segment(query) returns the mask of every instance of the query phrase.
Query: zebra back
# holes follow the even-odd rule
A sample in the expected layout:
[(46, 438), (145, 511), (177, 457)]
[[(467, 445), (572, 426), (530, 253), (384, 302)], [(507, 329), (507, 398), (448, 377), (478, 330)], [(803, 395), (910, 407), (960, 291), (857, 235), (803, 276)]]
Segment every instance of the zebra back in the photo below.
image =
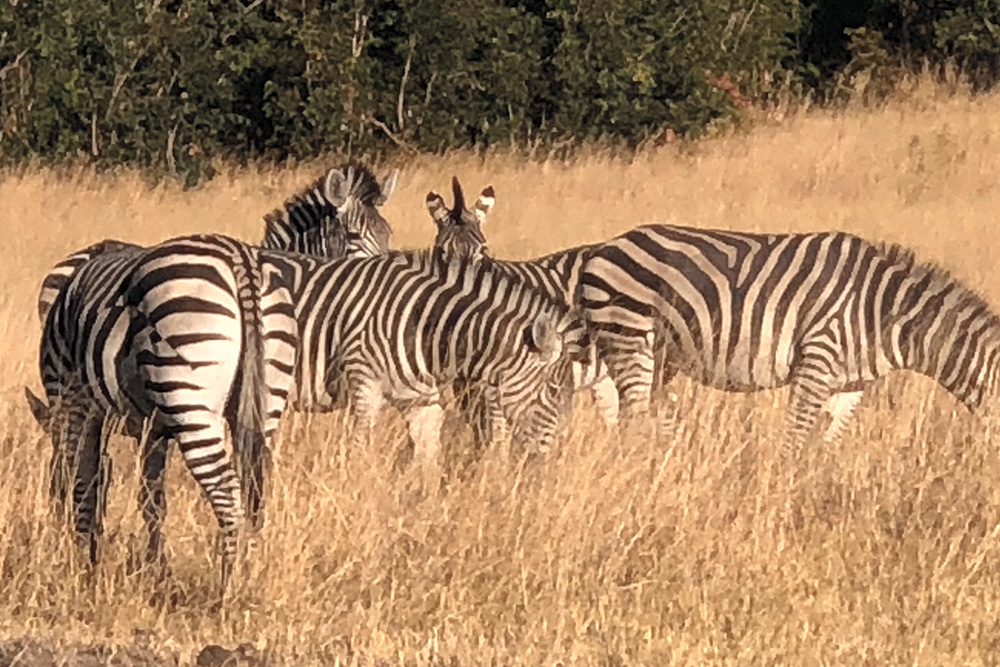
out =
[(393, 170), (380, 184), (369, 168), (352, 162), (333, 169), (285, 201), (283, 206), (265, 215), (264, 248), (290, 251), (327, 258), (374, 256), (388, 251), (392, 228), (379, 211), (394, 190), (399, 170)]
[(113, 239), (106, 239), (74, 252), (56, 264), (44, 278), (37, 300), (38, 315), (40, 322), (44, 323), (58, 295), (69, 282), (80, 266), (93, 257), (109, 253), (113, 253), (125, 250), (135, 250), (141, 247), (137, 245)]

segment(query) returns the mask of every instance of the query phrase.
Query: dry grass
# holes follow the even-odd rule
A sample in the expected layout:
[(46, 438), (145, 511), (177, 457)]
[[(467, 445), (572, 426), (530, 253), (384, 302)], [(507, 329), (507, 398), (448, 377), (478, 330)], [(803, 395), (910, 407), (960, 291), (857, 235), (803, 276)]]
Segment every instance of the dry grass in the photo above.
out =
[[(77, 577), (68, 538), (48, 518), (43, 488), (48, 448), (25, 407), (20, 385), (37, 388), (35, 294), (44, 271), (69, 251), (108, 235), (145, 243), (191, 231), (218, 231), (258, 240), (262, 215), (319, 171), (316, 165), (293, 171), (232, 174), (196, 192), (143, 189), (134, 177), (61, 181), (43, 171), (0, 182), (4, 231), (0, 304), (0, 634), (130, 645), (138, 633), (158, 649), (187, 659), (205, 643), (251, 643), (295, 664), (758, 665), (994, 664), (1000, 648), (1000, 456), (984, 429), (960, 412), (950, 398), (922, 377), (898, 377), (872, 391), (839, 448), (811, 450), (800, 497), (806, 521), (797, 528), (781, 527), (782, 504), (755, 485), (742, 495), (733, 464), (744, 445), (757, 445), (762, 479), (777, 472), (774, 443), (780, 434), (785, 391), (737, 397), (678, 382), (687, 428), (675, 443), (624, 444), (602, 432), (586, 404), (557, 453), (528, 468), (490, 456), (456, 476), (440, 499), (418, 501), (408, 490), (409, 473), (393, 470), (403, 431), (390, 415), (378, 447), (350, 453), (346, 471), (331, 464), (342, 426), (339, 415), (289, 418), (276, 448), (276, 475), (263, 542), (228, 610), (212, 614), (207, 591), (218, 575), (209, 557), (213, 532), (208, 510), (177, 458), (171, 462), (167, 534), (177, 596), (174, 607), (149, 606), (149, 582), (124, 576), (127, 551), (141, 537), (134, 452), (117, 441), (106, 557), (90, 584)], [(904, 104), (878, 112), (808, 113), (742, 136), (712, 140), (683, 155), (668, 147), (627, 165), (595, 155), (570, 165), (522, 163), (503, 156), (422, 161), (405, 167), (400, 190), (386, 207), (399, 246), (427, 244), (433, 232), (422, 202), (428, 189), (444, 191), (455, 172), (472, 192), (492, 182), (499, 204), (489, 224), (495, 255), (519, 258), (605, 237), (642, 222), (670, 219), (698, 226), (770, 231), (840, 229), (907, 244), (992, 298), (1000, 283), (993, 259), (1000, 249), (995, 213), (1000, 209), (1000, 97), (948, 98), (926, 91)]]

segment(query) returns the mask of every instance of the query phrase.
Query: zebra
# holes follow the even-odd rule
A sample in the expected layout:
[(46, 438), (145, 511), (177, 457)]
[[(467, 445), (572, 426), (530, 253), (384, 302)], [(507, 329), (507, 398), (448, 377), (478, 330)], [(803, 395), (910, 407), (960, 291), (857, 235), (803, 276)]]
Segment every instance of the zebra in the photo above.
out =
[[(228, 584), (243, 516), (244, 488), (252, 481), (248, 463), (260, 457), (270, 435), (265, 425), (272, 395), (287, 395), (290, 375), (272, 372), (282, 364), (290, 368), (294, 360), (294, 321), (288, 293), (279, 283), (267, 280), (259, 264), (258, 249), (222, 236), (191, 236), (173, 240), (148, 249), (136, 248), (100, 254), (83, 263), (59, 293), (46, 320), (40, 354), (40, 368), (48, 402), (31, 401), (33, 414), (54, 442), (52, 490), (61, 503), (68, 494), (67, 471), (75, 469), (73, 488), (74, 521), (77, 537), (89, 547), (91, 563), (96, 562), (107, 482), (101, 440), (101, 426), (108, 415), (124, 416), (127, 434), (137, 438), (144, 419), (152, 425), (143, 458), (144, 477), (154, 483), (143, 485), (139, 496), (149, 536), (147, 562), (162, 561), (160, 526), (165, 509), (162, 476), (167, 440), (177, 441), (186, 465), (207, 496), (220, 527), (223, 591)], [(225, 443), (228, 424), (239, 459), (235, 462)]]
[[(493, 186), (486, 186), (470, 209), (465, 207), (465, 199), (458, 177), (452, 177), (453, 206), (449, 208), (441, 195), (434, 191), (429, 192), (426, 198), (427, 209), (437, 228), (435, 245), (449, 256), (476, 259), (489, 257), (500, 271), (516, 276), (542, 292), (549, 298), (571, 307), (576, 305), (580, 273), (592, 246), (579, 246), (527, 261), (496, 260), (492, 258), (482, 227), (495, 204), (495, 192)], [(597, 357), (585, 364), (573, 364), (574, 386), (578, 389), (589, 389), (605, 423), (613, 427), (618, 421), (618, 394), (603, 362)], [(487, 388), (459, 386), (455, 390), (461, 401), (461, 409), (471, 418), (475, 444), (479, 447), (495, 438), (493, 427), (497, 423), (498, 412), (483, 393)]]
[(265, 215), (265, 230), (262, 248), (284, 250), (333, 259), (341, 257), (369, 257), (384, 253), (389, 249), (392, 228), (379, 211), (394, 191), (399, 171), (395, 168), (380, 182), (368, 168), (361, 164), (350, 162), (337, 169), (332, 169), (327, 174), (285, 201), (283, 206)]
[(728, 391), (748, 392), (791, 385), (784, 456), (795, 457), (816, 425), (825, 406), (834, 419), (822, 436), (828, 444), (837, 441), (869, 385), (894, 370), (912, 370), (934, 379), (973, 412), (981, 405), (984, 394), (995, 391), (1000, 347), (1000, 321), (985, 300), (934, 265), (917, 261), (911, 250), (892, 244), (874, 244), (848, 233), (757, 234), (653, 224), (638, 227), (595, 247), (582, 269), (580, 307), (592, 330), (599, 351), (619, 389), (624, 415), (648, 412), (651, 395), (681, 372), (705, 385)]
[(346, 387), (351, 417), (350, 448), (361, 447), (369, 437), (376, 416), (387, 401), (404, 411), (419, 467), (431, 481), (437, 468), (444, 387), (456, 379), (495, 388), (497, 406), (511, 426), (514, 443), (538, 442), (542, 447), (553, 439), (561, 415), (566, 411), (565, 390), (570, 362), (585, 360), (590, 342), (584, 324), (575, 311), (537, 290), (527, 281), (501, 269), (494, 261), (449, 257), (441, 248), (391, 252), (373, 258), (330, 261), (274, 251), (262, 251), (263, 262), (274, 266), (291, 290), (300, 337), (296, 364), (297, 410), (325, 411), (338, 404), (340, 387)]
[[(369, 167), (359, 163), (348, 162), (334, 168), (284, 201), (283, 205), (266, 214), (262, 247), (303, 253), (328, 258), (373, 256), (389, 250), (392, 228), (379, 211), (394, 191), (400, 170), (394, 169), (380, 182)], [(141, 246), (115, 239), (106, 239), (74, 252), (56, 264), (44, 278), (37, 300), (39, 320), (42, 325), (58, 293), (69, 281), (77, 269), (91, 257), (107, 252), (140, 248)]]
[[(265, 242), (272, 246), (341, 251), (356, 255), (381, 250), (389, 235), (367, 227), (389, 227), (377, 210), (393, 189), (398, 172), (393, 171), (380, 187), (369, 169), (350, 165), (330, 173), (311, 187), (286, 202), (284, 216), (274, 212), (268, 216)], [(72, 255), (50, 271), (39, 296), (39, 311), (47, 330), (41, 355), (59, 356), (53, 350), (57, 344), (71, 347), (87, 341), (99, 359), (105, 339), (87, 340), (90, 335), (121, 324), (134, 312), (108, 306), (110, 299), (124, 289), (123, 276), (140, 261), (147, 248), (106, 239)], [(55, 373), (46, 385), (48, 404), (24, 388), (32, 413), (51, 436), (53, 419), (67, 405), (71, 414), (73, 401), (95, 411), (103, 418), (117, 412), (94, 404), (87, 382), (72, 378), (72, 373)], [(143, 457), (144, 488), (140, 500), (151, 533), (147, 559), (160, 552), (158, 530), (165, 507), (162, 486), (168, 439), (154, 439)], [(276, 336), (277, 353), (267, 357), (264, 373), (270, 403), (278, 402), (278, 408), (268, 408), (263, 427), (268, 441), (275, 430), (287, 395), (292, 363), (280, 346), (292, 339), (286, 328), (268, 327), (269, 335)], [(90, 418), (87, 432), (69, 439), (53, 437), (54, 450), (50, 492), (55, 498), (67, 496), (66, 478), (57, 464), (69, 458), (83, 460), (81, 452), (92, 453), (100, 438), (100, 425)], [(243, 496), (252, 527), (261, 526), (262, 489), (265, 465), (269, 460), (267, 445), (246, 452)], [(73, 296), (75, 309), (92, 313), (86, 327), (69, 330), (48, 327), (47, 316), (52, 306), (81, 269), (92, 265)], [(96, 500), (89, 498), (78, 509), (78, 533), (90, 534), (91, 559), (96, 561), (96, 536), (101, 525), (94, 525), (94, 510), (86, 505)], [(115, 366), (95, 364), (87, 381), (104, 382), (102, 373), (113, 374)], [(126, 426), (126, 434), (137, 439), (141, 430), (134, 416)], [(341, 233), (339, 214), (342, 210), (349, 219), (350, 230)], [(340, 245), (322, 242), (323, 236), (343, 235)], [(92, 483), (88, 467), (78, 469), (78, 477)], [(187, 331), (190, 341), (205, 337), (205, 331)], [(75, 337), (61, 342), (51, 331)], [(333, 207), (316, 205), (321, 200), (337, 204)], [(107, 484), (106, 475), (98, 480), (97, 488)], [(280, 310), (264, 314), (282, 319)], [(230, 356), (239, 351), (238, 345), (230, 345)], [(109, 354), (119, 353), (126, 348), (108, 349)], [(253, 305), (253, 299), (240, 303), (247, 308)], [(102, 453), (102, 466), (111, 466)], [(313, 245), (299, 240), (305, 236)], [(53, 396), (61, 403), (54, 405)]]

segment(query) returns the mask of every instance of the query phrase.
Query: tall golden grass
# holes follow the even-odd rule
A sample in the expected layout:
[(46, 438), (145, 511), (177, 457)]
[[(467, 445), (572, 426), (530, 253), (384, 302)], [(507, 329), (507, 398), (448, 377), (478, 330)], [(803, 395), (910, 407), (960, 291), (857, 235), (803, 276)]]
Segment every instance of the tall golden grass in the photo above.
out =
[[(140, 636), (158, 651), (186, 660), (204, 644), (249, 642), (282, 664), (767, 665), (996, 664), (1000, 647), (1000, 454), (983, 424), (967, 417), (948, 395), (918, 375), (895, 378), (872, 389), (840, 446), (808, 450), (800, 487), (804, 522), (788, 525), (781, 502), (756, 483), (744, 491), (736, 477), (741, 449), (756, 445), (759, 478), (776, 474), (786, 391), (732, 396), (678, 380), (684, 430), (673, 442), (622, 442), (604, 431), (586, 402), (553, 453), (528, 467), (494, 453), (453, 472), (441, 497), (422, 500), (410, 491), (411, 472), (395, 465), (404, 437), (398, 418), (388, 414), (372, 449), (350, 452), (344, 470), (333, 464), (344, 426), (342, 415), (289, 416), (279, 436), (265, 532), (225, 610), (210, 609), (219, 572), (211, 556), (214, 528), (205, 501), (175, 455), (167, 479), (172, 604), (149, 604), (153, 583), (126, 575), (127, 554), (141, 543), (135, 453), (124, 440), (112, 441), (115, 466), (103, 561), (89, 580), (78, 572), (68, 530), (54, 523), (47, 511), (45, 481), (49, 447), (26, 408), (21, 385), (38, 390), (35, 296), (45, 270), (71, 250), (108, 236), (147, 244), (182, 233), (211, 230), (258, 241), (262, 215), (317, 175), (324, 164), (285, 170), (234, 171), (193, 192), (144, 188), (136, 175), (57, 177), (44, 171), (7, 176), (0, 185), (3, 233), (0, 271), (0, 636), (129, 646)], [(398, 246), (428, 245), (434, 232), (422, 201), (430, 188), (446, 193), (452, 173), (473, 193), (493, 183), (498, 203), (487, 228), (495, 256), (523, 258), (609, 236), (641, 223), (666, 219), (702, 227), (773, 231), (838, 229), (908, 245), (998, 303), (1000, 96), (950, 97), (928, 89), (880, 111), (809, 112), (682, 150), (671, 146), (642, 153), (630, 164), (595, 153), (567, 164), (520, 161), (505, 155), (424, 159), (405, 165), (399, 190), (385, 207)], [(466, 440), (449, 439), (450, 460), (462, 459)]]

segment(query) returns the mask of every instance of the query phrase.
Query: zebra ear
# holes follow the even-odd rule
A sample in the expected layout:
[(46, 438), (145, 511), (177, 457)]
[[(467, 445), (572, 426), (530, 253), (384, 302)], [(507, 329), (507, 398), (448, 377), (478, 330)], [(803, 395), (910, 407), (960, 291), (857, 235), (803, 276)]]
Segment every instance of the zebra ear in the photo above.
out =
[(531, 326), (527, 342), (530, 349), (546, 357), (547, 362), (554, 361), (562, 353), (562, 337), (558, 330), (558, 324), (549, 313), (544, 312), (537, 315)]
[(340, 169), (332, 169), (328, 174), (324, 184), (323, 196), (336, 208), (341, 208), (348, 198), (350, 186), (350, 181)]
[(426, 206), (433, 220), (440, 226), (446, 224), (450, 216), (450, 212), (444, 200), (438, 193), (431, 191), (426, 198)]
[(453, 198), (453, 209), (458, 215), (464, 210), (465, 202), (463, 192), (457, 176), (453, 176), (452, 180)]
[(492, 186), (488, 186), (482, 192), (480, 196), (475, 203), (473, 207), (473, 211), (480, 225), (484, 224), (487, 216), (495, 204), (495, 194)]
[(383, 206), (392, 194), (397, 184), (399, 169), (397, 168), (392, 170), (383, 181), (380, 190), (380, 195), (375, 201), (375, 206)]
[(39, 398), (26, 386), (24, 388), (29, 407), (36, 421), (47, 431), (49, 422), (51, 417), (51, 413), (48, 404)]

